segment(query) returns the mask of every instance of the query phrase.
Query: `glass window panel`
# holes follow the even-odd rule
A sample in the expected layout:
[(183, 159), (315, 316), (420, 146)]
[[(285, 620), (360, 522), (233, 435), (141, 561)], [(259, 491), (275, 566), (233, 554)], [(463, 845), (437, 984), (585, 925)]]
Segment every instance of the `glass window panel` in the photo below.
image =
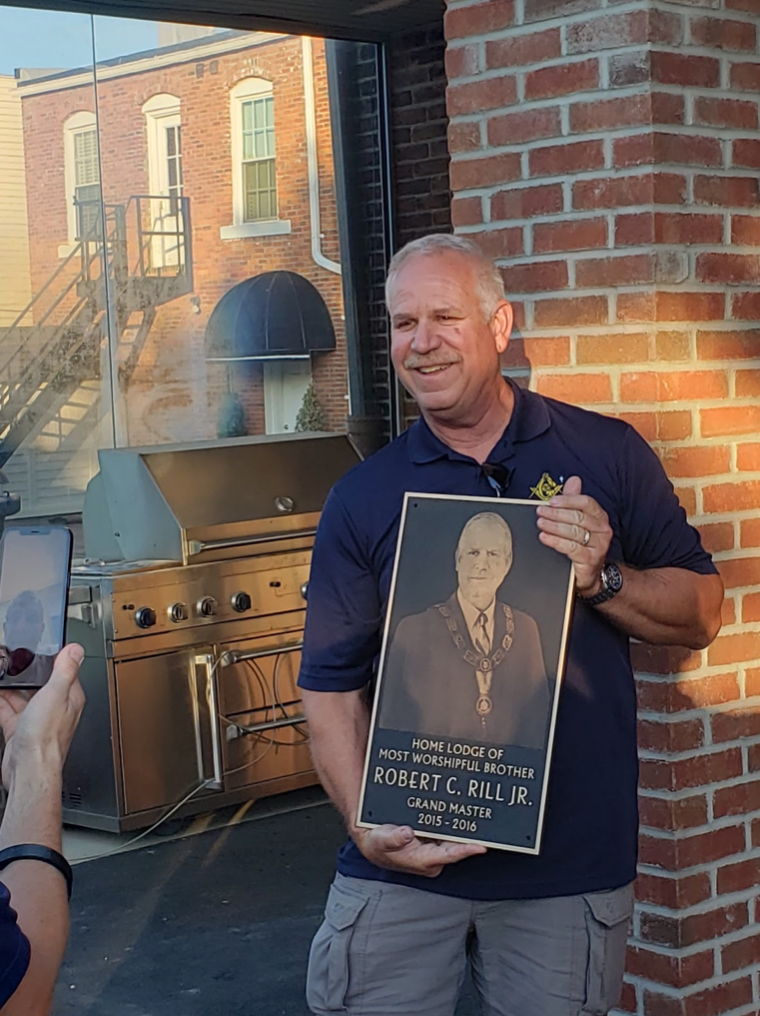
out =
[(253, 128), (253, 102), (249, 101), (244, 103), (242, 107), (243, 115), (243, 130), (246, 132), (250, 132)]
[[(328, 48), (323, 40), (253, 34), (245, 47), (237, 31), (0, 7), (3, 36), (14, 39), (14, 60), (26, 67), (61, 68), (60, 72), (14, 71), (15, 65), (0, 66), (0, 101), (13, 108), (14, 140), (4, 140), (0, 202), (0, 464), (22, 496), (25, 514), (80, 509), (86, 484), (96, 470), (99, 446), (205, 440), (224, 435), (294, 430), (300, 409), (304, 425), (337, 430), (345, 429), (347, 412), (346, 327), (353, 327), (344, 307), (339, 273), (315, 262), (311, 248), (307, 145), (303, 117), (308, 47), (317, 103), (312, 113), (320, 153), (333, 150), (327, 80)], [(265, 271), (295, 270), (322, 293), (336, 337), (335, 349), (320, 352), (294, 369), (264, 371), (258, 360), (227, 362), (214, 355), (209, 322), (218, 303), (233, 287)], [(252, 65), (274, 52), (271, 93), (233, 100), (230, 87), (220, 116), (220, 82), (244, 82)], [(341, 260), (335, 201), (324, 197), (319, 210), (322, 255), (337, 268)], [(373, 48), (339, 44), (352, 68), (348, 98), (367, 94), (363, 66), (374, 76)], [(154, 124), (159, 167), (147, 190), (148, 143), (143, 105), (155, 98), (167, 100)], [(197, 214), (209, 180), (222, 173), (233, 179), (232, 196)], [(278, 196), (276, 150), (284, 166), (302, 166), (303, 178)], [(376, 165), (377, 137), (368, 119), (348, 143), (369, 145)], [(317, 170), (323, 195), (335, 193), (333, 165), (322, 161)], [(372, 257), (355, 259), (363, 266), (387, 261), (373, 226)], [(93, 23), (98, 64), (100, 110), (96, 109), (91, 58)], [(257, 224), (256, 239), (229, 235), (242, 219)], [(211, 58), (219, 63), (218, 74), (195, 78), (195, 68)], [(279, 217), (276, 230), (292, 222), (291, 236), (267, 235), (266, 223)], [(239, 130), (233, 158), (229, 127), (231, 108)], [(202, 241), (191, 247), (192, 231), (202, 221)], [(109, 305), (124, 309), (117, 319), (105, 313)], [(385, 318), (378, 309), (368, 327)], [(193, 102), (185, 86), (193, 76)], [(162, 118), (178, 116), (168, 128)]]
[(101, 190), (98, 184), (76, 187), (75, 198), (78, 214), (78, 224), (77, 239), (90, 239), (99, 238), (101, 233), (100, 227), (101, 215)]
[[(130, 21), (97, 17), (95, 28), (102, 141), (100, 175), (110, 211), (105, 231), (119, 241), (108, 246), (113, 302), (128, 312), (121, 321), (110, 322), (108, 364), (118, 365), (114, 402), (114, 430), (118, 444), (152, 444), (212, 439), (237, 433), (292, 431), (305, 401), (304, 380), (314, 383), (302, 426), (316, 426), (321, 410), (329, 430), (345, 429), (347, 412), (346, 316), (339, 270), (341, 259), (335, 191), (328, 86), (329, 46), (322, 40), (251, 33), (249, 46), (238, 31), (147, 23), (142, 27), (154, 37), (140, 46), (118, 41)], [(295, 270), (321, 292), (336, 336), (334, 349), (326, 349), (299, 365), (299, 371), (264, 372), (260, 360), (234, 361), (212, 355), (215, 339), (209, 325), (220, 300), (236, 286), (266, 271)], [(322, 158), (316, 170), (323, 198), (318, 209), (321, 250), (329, 269), (314, 259), (310, 237), (314, 212), (309, 203), (309, 159), (304, 117), (305, 101)], [(147, 148), (145, 104), (154, 99), (153, 109), (175, 118), (167, 132), (158, 117), (159, 169), (146, 189)], [(267, 93), (245, 92), (256, 65), (267, 71)], [(343, 44), (358, 68), (362, 50), (372, 78), (374, 48)], [(281, 167), (299, 167), (298, 176), (278, 193), (276, 151)], [(378, 243), (361, 263), (386, 265), (385, 251)], [(311, 66), (316, 108), (309, 113), (305, 77)], [(355, 96), (368, 94), (366, 80), (355, 73), (351, 79)], [(354, 160), (363, 166), (379, 164), (376, 147)], [(373, 127), (362, 123), (362, 144), (374, 141)], [(214, 202), (208, 203), (209, 180), (221, 182)], [(367, 334), (382, 310), (362, 319)], [(195, 75), (200, 65), (208, 68), (202, 78)]]
[(73, 135), (75, 180), (77, 186), (87, 185), (99, 181), (99, 167), (97, 141), (97, 133), (94, 128), (87, 131), (79, 132)]
[(259, 161), (246, 164), (244, 170), (246, 197), (246, 221), (253, 221), (257, 219), (276, 218), (276, 192), (275, 188), (276, 170), (274, 161)]
[(86, 484), (97, 471), (97, 449), (115, 443), (110, 398), (110, 359), (101, 355), (106, 333), (106, 295), (102, 233), (102, 213), (90, 16), (61, 11), (40, 11), (1, 7), (0, 22), (4, 45), (0, 49), (0, 125), (2, 129), (2, 172), (0, 176), (0, 467), (21, 499), (21, 518), (81, 511)]

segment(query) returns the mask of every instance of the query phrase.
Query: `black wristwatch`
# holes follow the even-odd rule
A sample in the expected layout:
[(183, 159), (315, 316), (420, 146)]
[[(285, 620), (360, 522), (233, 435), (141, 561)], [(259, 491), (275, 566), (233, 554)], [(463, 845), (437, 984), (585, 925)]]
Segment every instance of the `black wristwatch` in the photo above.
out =
[(616, 564), (610, 562), (606, 562), (601, 571), (600, 577), (602, 585), (601, 591), (594, 595), (589, 597), (579, 594), (579, 599), (589, 606), (596, 606), (609, 600), (619, 593), (623, 585), (623, 576), (619, 568)]

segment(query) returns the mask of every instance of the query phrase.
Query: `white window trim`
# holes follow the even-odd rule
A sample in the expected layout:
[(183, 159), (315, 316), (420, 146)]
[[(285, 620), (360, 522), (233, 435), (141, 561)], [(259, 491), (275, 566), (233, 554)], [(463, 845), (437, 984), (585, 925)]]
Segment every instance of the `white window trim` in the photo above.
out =
[(242, 104), (254, 97), (260, 97), (272, 94), (273, 87), (271, 82), (258, 76), (241, 80), (230, 91), (231, 139), (232, 189), (233, 206), (232, 211), (232, 225), (220, 227), (220, 237), (224, 240), (234, 240), (249, 237), (257, 237), (289, 234), (291, 230), (291, 221), (277, 218), (249, 222), (245, 221), (242, 165), (243, 161), (242, 128)]
[(73, 202), (76, 186), (74, 138), (76, 134), (86, 130), (97, 129), (97, 120), (95, 112), (85, 111), (80, 111), (68, 117), (64, 124), (64, 181), (67, 218), (67, 224), (68, 242), (59, 246), (58, 251), (59, 258), (65, 258), (76, 248), (77, 219), (76, 210)]
[[(165, 144), (160, 132), (173, 126), (181, 128), (181, 103), (179, 97), (166, 93), (160, 93), (152, 97), (144, 103), (141, 110), (146, 118), (146, 134), (148, 159), (149, 191), (151, 198), (151, 220), (154, 224), (158, 222), (162, 229), (171, 228), (178, 222), (176, 218), (167, 219), (167, 201), (156, 200), (157, 195), (168, 196), (167, 161)], [(161, 268), (177, 264), (182, 252), (175, 247), (173, 255), (167, 254), (167, 243), (165, 237), (154, 237), (151, 246), (152, 263), (154, 267)]]
[(171, 118), (180, 124), (180, 99), (172, 95), (164, 93), (152, 96), (142, 107), (142, 111), (146, 118), (147, 144), (150, 194), (162, 194), (164, 169), (160, 162), (162, 151), (159, 134), (161, 127), (166, 126), (166, 120)]

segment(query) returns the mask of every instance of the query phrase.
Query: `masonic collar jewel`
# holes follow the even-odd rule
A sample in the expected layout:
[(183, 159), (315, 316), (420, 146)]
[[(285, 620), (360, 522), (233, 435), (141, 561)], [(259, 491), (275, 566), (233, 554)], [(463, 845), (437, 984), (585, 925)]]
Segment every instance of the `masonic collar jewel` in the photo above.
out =
[(563, 482), (557, 483), (554, 481), (548, 472), (544, 472), (535, 487), (530, 487), (531, 495), (542, 501), (548, 501), (554, 496), (560, 494), (563, 489)]

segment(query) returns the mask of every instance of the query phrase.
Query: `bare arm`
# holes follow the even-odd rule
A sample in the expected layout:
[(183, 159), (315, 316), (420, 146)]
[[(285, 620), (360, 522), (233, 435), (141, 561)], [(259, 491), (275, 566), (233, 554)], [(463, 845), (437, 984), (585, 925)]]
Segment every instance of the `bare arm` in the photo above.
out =
[[(66, 884), (60, 873), (46, 863), (16, 860), (3, 871), (2, 878), (11, 895), (11, 904), (18, 914), (18, 923), (31, 945), (30, 965), (19, 987), (2, 1009), (2, 1016), (43, 1016), (50, 1011), (53, 991), (67, 941), (69, 924)], [(8, 786), (9, 796), (0, 833), (0, 849), (19, 843), (37, 843), (61, 851), (61, 780), (50, 760), (41, 757), (21, 766)]]
[[(77, 677), (82, 654), (78, 646), (68, 646), (60, 653), (50, 680), (29, 702), (17, 692), (3, 692), (0, 696), (0, 719), (7, 743), (3, 764), (3, 780), (8, 790), (8, 799), (0, 830), (0, 849), (20, 843), (37, 843), (61, 852), (62, 767), (84, 703), (84, 696)], [(21, 860), (10, 864), (2, 873), (2, 880), (10, 891), (12, 906), (18, 914), (18, 924), (31, 944), (30, 966), (19, 987), (2, 1009), (2, 1016), (47, 1016), (66, 944), (69, 924), (66, 884), (61, 874), (49, 865), (37, 861)]]
[(654, 644), (686, 646), (696, 650), (707, 647), (717, 635), (721, 626), (721, 609), (724, 593), (722, 580), (717, 574), (703, 575), (677, 568), (668, 568), (640, 571), (620, 565), (625, 580), (620, 594), (596, 608), (625, 632), (642, 641)]
[(320, 781), (345, 821), (349, 833), (353, 834), (368, 736), (370, 715), (364, 690), (344, 692), (317, 692), (304, 689), (302, 695), (304, 710), (308, 720), (312, 756)]
[[(720, 630), (723, 583), (718, 575), (703, 575), (680, 568), (667, 567), (639, 571), (621, 564), (624, 581), (621, 591), (612, 599), (595, 608), (628, 634), (642, 641), (658, 644), (682, 645), (701, 650), (711, 643)], [(577, 591), (583, 596), (592, 596), (601, 590), (600, 576), (613, 535), (607, 515), (598, 503), (581, 492), (581, 481), (577, 476), (566, 481), (563, 493), (537, 509), (541, 541), (569, 557), (573, 563)], [(590, 536), (584, 544), (585, 533)]]
[(302, 693), (304, 709), (309, 725), (312, 755), (320, 780), (345, 821), (349, 832), (360, 850), (371, 862), (381, 867), (431, 877), (438, 875), (445, 865), (485, 851), (481, 846), (421, 840), (406, 826), (383, 825), (372, 829), (358, 828), (355, 824), (368, 736), (370, 715), (364, 690), (344, 692), (315, 692), (304, 689)]

